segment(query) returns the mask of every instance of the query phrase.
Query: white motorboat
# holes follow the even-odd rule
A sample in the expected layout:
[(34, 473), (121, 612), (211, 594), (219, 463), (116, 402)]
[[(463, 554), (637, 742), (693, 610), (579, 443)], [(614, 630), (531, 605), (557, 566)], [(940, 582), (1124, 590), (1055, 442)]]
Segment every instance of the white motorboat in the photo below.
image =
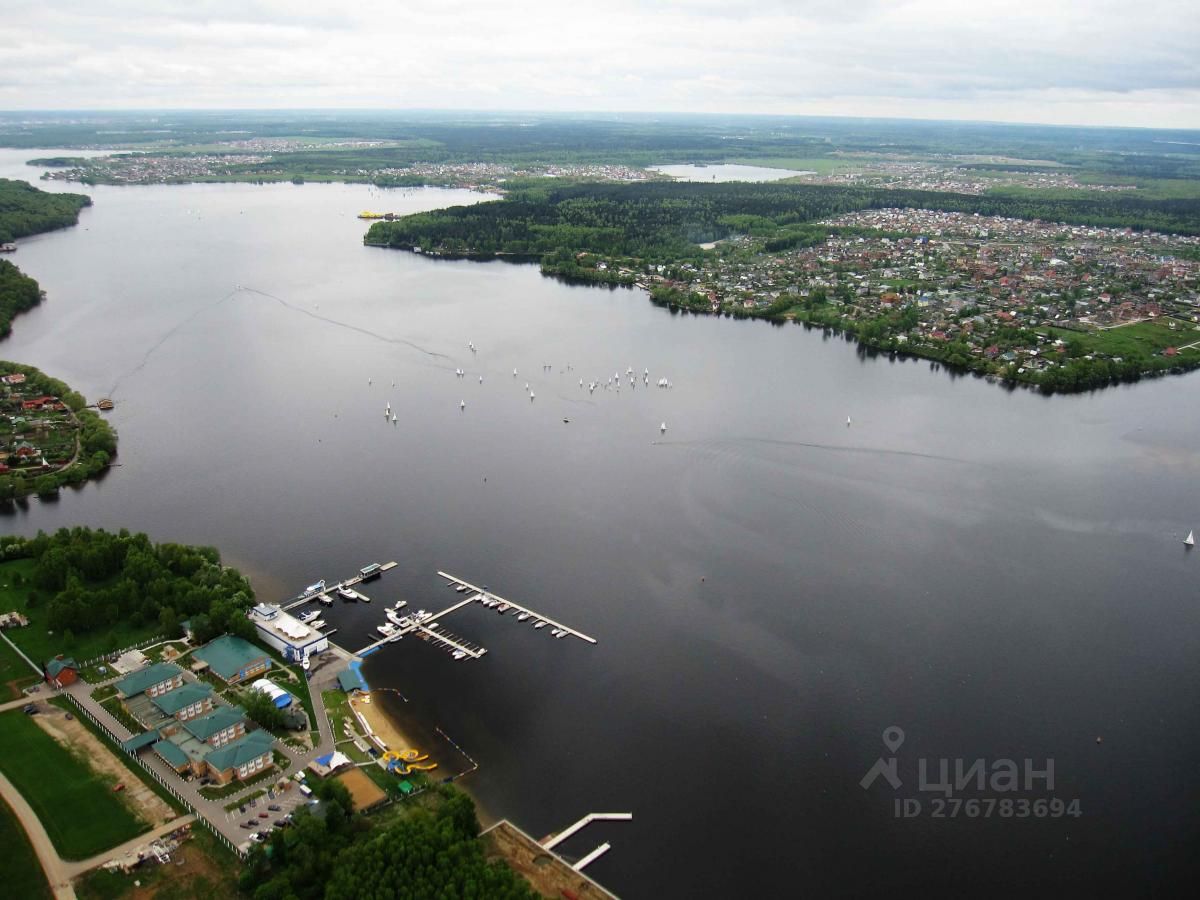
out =
[(531, 615), (527, 612), (521, 612), (517, 617), (518, 621), (526, 621)]
[(539, 620), (534, 626), (535, 629), (541, 629), (547, 626), (547, 622), (543, 620)]

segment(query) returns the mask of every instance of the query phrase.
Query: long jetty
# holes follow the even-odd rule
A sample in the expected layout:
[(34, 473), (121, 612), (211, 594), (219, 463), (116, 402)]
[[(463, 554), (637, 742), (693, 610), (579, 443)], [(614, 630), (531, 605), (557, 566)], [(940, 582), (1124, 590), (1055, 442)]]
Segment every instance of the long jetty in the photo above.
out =
[(462, 585), (486, 598), (494, 599), (512, 608), (536, 617), (561, 630), (572, 636), (592, 644), (597, 644), (596, 639), (534, 610), (500, 596), (483, 588), (472, 584), (458, 577), (443, 571), (439, 570), (437, 574), (454, 584)]

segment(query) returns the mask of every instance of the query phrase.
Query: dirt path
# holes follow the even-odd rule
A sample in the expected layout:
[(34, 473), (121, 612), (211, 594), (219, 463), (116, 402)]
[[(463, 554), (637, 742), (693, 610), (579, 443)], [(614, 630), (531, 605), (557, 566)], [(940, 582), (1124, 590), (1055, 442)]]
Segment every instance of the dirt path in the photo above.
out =
[(154, 827), (173, 820), (177, 814), (164, 801), (124, 766), (102, 742), (75, 718), (67, 719), (66, 712), (52, 705), (46, 705), (46, 711), (33, 717), (40, 727), (59, 743), (69, 750), (77, 749), (84, 753), (90, 766), (98, 772), (110, 775), (126, 786), (121, 796), (142, 819)]

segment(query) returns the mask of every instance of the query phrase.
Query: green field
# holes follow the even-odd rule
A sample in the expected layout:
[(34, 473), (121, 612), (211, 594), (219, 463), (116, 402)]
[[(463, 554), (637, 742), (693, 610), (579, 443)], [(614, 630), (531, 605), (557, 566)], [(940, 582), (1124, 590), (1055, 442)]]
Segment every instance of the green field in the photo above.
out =
[(49, 885), (28, 839), (12, 811), (4, 802), (0, 800), (0, 847), (4, 847), (0, 859), (0, 876), (5, 886), (5, 895), (12, 897), (33, 900), (49, 899), (52, 895)]
[(38, 816), (60, 855), (69, 859), (85, 859), (132, 838), (146, 830), (145, 826), (112, 790), (111, 779), (97, 774), (50, 737), (28, 716), (15, 710), (0, 715), (0, 768), (22, 794)]
[[(139, 765), (131, 763), (116, 744), (99, 728), (85, 716), (79, 716), (78, 720), (81, 726), (88, 730), (103, 744), (111, 749), (115, 757), (119, 759), (132, 778), (138, 779), (158, 796), (174, 811), (181, 814), (185, 812), (184, 806), (166, 790)], [(66, 696), (57, 696), (47, 702), (73, 714), (78, 711)]]
[[(1096, 353), (1126, 358), (1159, 355), (1166, 347), (1180, 347), (1200, 340), (1200, 331), (1194, 330), (1196, 324), (1173, 319), (1161, 318), (1103, 330), (1082, 332), (1053, 328), (1046, 329), (1048, 334), (1069, 343), (1078, 341), (1086, 353)], [(1195, 348), (1180, 352), (1180, 358), (1189, 357), (1200, 352)], [(1175, 329), (1170, 328), (1171, 323), (1175, 324)]]
[[(25, 614), (31, 622), (28, 627), (8, 631), (9, 638), (37, 663), (42, 663), (61, 653), (75, 658), (80, 662), (114, 650), (123, 649), (141, 641), (155, 636), (160, 630), (157, 623), (137, 628), (122, 621), (109, 630), (70, 636), (48, 634), (46, 626), (46, 609), (51, 595), (43, 591), (37, 591), (29, 582), (36, 563), (32, 560), (15, 560), (0, 564), (0, 611), (16, 610)], [(34, 606), (30, 608), (28, 601), (31, 594), (37, 595)], [(17, 575), (21, 575), (21, 583), (17, 583)]]

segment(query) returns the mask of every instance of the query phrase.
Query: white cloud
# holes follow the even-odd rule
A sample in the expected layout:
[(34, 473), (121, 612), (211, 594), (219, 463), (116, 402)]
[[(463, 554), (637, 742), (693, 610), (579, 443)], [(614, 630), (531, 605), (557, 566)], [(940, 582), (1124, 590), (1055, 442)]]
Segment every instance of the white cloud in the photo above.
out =
[(175, 4), (159, 0), (9, 1), (0, 40), (0, 106), (13, 109), (187, 107), (351, 107), (678, 111), (959, 117), (1023, 121), (1200, 127), (1200, 63), (1192, 50), (1200, 36), (1200, 19), (1189, 0), (1146, 0), (1138, 4), (1109, 0), (1012, 0), (1004, 3), (949, 0), (748, 0), (669, 0), (665, 2), (532, 0), (504, 5), (478, 0), (413, 3), (363, 0), (342, 13), (310, 0), (198, 0)]

